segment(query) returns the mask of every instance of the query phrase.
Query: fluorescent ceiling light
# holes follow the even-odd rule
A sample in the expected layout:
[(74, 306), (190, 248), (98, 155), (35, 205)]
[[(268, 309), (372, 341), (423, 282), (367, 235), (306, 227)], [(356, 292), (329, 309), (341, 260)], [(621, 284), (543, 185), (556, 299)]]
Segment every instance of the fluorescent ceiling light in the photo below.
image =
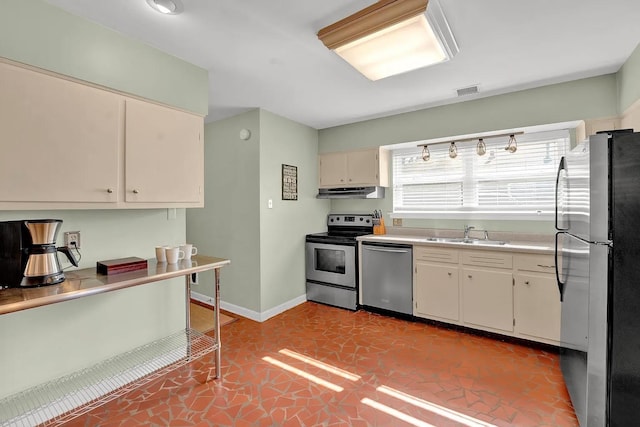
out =
[(369, 79), (376, 80), (435, 64), (451, 59), (459, 50), (438, 0), (380, 0), (375, 4), (319, 31), (318, 36), (323, 43)]
[(156, 11), (164, 14), (168, 14), (175, 15), (181, 13), (183, 9), (182, 3), (178, 0), (146, 0), (149, 6)]

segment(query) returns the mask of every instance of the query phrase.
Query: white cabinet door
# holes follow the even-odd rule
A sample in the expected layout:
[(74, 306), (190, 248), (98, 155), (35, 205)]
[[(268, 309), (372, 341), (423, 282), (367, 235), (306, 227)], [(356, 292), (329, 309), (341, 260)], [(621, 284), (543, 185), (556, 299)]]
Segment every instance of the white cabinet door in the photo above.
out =
[(414, 313), (416, 316), (432, 318), (438, 320), (459, 322), (459, 267), (455, 264), (437, 264), (417, 261), (415, 265), (415, 280), (414, 284), (415, 288), (415, 304)]
[(0, 157), (0, 202), (116, 202), (119, 189), (119, 148), (122, 104), (121, 97), (112, 93), (6, 63), (0, 63), (0, 139), (3, 153)]
[(347, 153), (347, 178), (349, 186), (371, 186), (378, 185), (379, 180), (378, 171), (379, 166), (378, 149), (371, 149), (373, 150), (359, 151), (355, 151)]
[(522, 272), (515, 275), (515, 285), (514, 304), (516, 324), (515, 328), (518, 333), (536, 338), (542, 338), (560, 343), (561, 302), (555, 277), (547, 274), (527, 273)]
[(513, 276), (511, 270), (505, 270), (465, 267), (462, 272), (463, 314), (464, 322), (483, 327), (513, 332)]
[(204, 154), (202, 137), (203, 133), (203, 121), (201, 117), (149, 103), (127, 99), (126, 103), (125, 162), (125, 201), (129, 203), (164, 203), (197, 203), (202, 201), (203, 171)]
[(319, 155), (319, 186), (324, 188), (329, 187), (343, 187), (347, 185), (347, 157), (345, 153), (328, 153)]
[(327, 153), (319, 155), (319, 187), (324, 188), (356, 187), (371, 186), (388, 186), (388, 162), (389, 156), (388, 151), (377, 148), (344, 152)]

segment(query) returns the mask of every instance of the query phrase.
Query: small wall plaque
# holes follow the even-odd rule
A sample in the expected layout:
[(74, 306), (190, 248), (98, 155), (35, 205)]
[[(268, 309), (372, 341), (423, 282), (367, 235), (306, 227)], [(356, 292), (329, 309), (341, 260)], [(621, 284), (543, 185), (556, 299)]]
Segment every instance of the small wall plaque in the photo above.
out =
[(298, 200), (297, 181), (297, 167), (289, 165), (282, 164), (282, 200)]

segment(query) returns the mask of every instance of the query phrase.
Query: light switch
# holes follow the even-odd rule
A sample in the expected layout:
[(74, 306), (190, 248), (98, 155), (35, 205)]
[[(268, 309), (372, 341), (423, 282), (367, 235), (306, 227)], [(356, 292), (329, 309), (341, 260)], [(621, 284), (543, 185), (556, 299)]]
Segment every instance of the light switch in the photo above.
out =
[(274, 200), (270, 199), (268, 201), (268, 208), (271, 209), (273, 208), (273, 201)]

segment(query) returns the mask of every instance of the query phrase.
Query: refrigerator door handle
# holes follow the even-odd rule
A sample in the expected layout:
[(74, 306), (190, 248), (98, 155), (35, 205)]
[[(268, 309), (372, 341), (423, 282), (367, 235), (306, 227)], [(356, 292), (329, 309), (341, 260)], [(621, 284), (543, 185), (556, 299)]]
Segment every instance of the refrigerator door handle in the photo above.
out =
[(563, 228), (559, 227), (558, 214), (558, 190), (561, 172), (566, 169), (566, 161), (564, 155), (560, 160), (556, 177), (555, 192), (555, 229), (558, 231), (568, 231), (569, 227)]
[(559, 235), (563, 234), (565, 233), (561, 231), (556, 233), (555, 238), (555, 244), (554, 259), (556, 279), (559, 291), (560, 297), (560, 301), (563, 302), (563, 293), (565, 285), (560, 278), (559, 269), (558, 264), (559, 266), (558, 257), (558, 246)]

